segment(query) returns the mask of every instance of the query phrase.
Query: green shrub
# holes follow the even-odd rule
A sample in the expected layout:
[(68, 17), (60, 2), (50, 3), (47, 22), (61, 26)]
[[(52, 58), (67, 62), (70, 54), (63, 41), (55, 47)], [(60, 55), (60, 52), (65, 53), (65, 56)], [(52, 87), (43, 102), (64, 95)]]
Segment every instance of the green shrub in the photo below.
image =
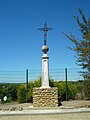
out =
[[(61, 101), (66, 100), (66, 82), (65, 81), (61, 81), (57, 82), (59, 81), (50, 80), (50, 86), (53, 87), (58, 87), (58, 100)], [(82, 84), (77, 82), (68, 81), (68, 89), (67, 93), (68, 97), (68, 101), (70, 99), (74, 99), (76, 94), (76, 93), (81, 92), (81, 87), (83, 87), (79, 84)]]
[[(28, 87), (27, 100), (29, 102), (33, 102), (33, 88), (36, 87), (40, 87), (41, 85), (41, 78), (42, 77), (38, 78), (39, 79), (28, 83)], [(22, 86), (21, 84), (18, 90), (17, 97), (18, 95), (18, 101), (19, 103), (23, 103), (26, 102), (26, 84), (22, 84)]]
[(6, 102), (16, 101), (17, 99), (17, 89), (18, 85), (16, 84), (1, 84), (0, 87), (0, 97), (2, 104), (4, 101), (3, 100), (4, 96), (7, 96), (7, 101)]
[[(17, 97), (18, 95), (18, 102), (21, 103), (25, 103), (26, 101), (26, 86), (27, 85), (24, 84), (20, 85), (20, 86), (18, 90)], [(30, 84), (28, 85), (29, 87), (28, 87), (27, 100), (28, 102), (32, 102), (33, 96), (33, 91), (32, 86), (30, 89)]]
[(90, 80), (85, 80), (83, 86), (83, 90), (85, 95), (85, 99), (90, 100)]
[[(51, 88), (52, 87), (58, 87), (58, 100), (61, 101), (66, 100), (66, 82), (65, 81), (61, 81), (57, 82), (59, 81), (54, 81), (54, 80), (50, 78), (49, 83)], [(81, 82), (76, 82), (68, 81), (68, 101), (70, 99), (74, 99), (76, 94), (79, 93), (81, 93), (81, 89), (82, 91), (81, 86)], [(41, 85), (41, 77), (36, 80), (31, 82), (29, 82), (28, 87), (28, 92), (27, 99), (28, 97), (28, 102), (32, 102), (33, 100), (33, 88), (36, 87), (40, 87)], [(26, 102), (26, 86), (27, 85), (24, 84), (20, 85), (20, 86), (18, 90), (18, 101), (19, 103), (23, 103)]]
[(40, 76), (37, 80), (33, 81), (33, 87), (40, 87), (41, 85), (41, 78)]
[(19, 103), (23, 103), (26, 102), (26, 89), (25, 84), (24, 84), (20, 85), (20, 86), (18, 90), (17, 97), (18, 95), (18, 101)]

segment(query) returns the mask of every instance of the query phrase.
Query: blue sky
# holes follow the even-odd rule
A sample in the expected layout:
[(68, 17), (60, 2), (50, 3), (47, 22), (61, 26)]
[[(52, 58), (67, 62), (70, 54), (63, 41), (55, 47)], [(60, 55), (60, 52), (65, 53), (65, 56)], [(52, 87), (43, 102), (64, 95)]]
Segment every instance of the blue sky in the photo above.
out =
[(78, 67), (76, 64), (75, 53), (66, 48), (69, 46), (73, 46), (73, 44), (60, 32), (71, 33), (79, 37), (80, 37), (79, 27), (73, 17), (74, 15), (79, 16), (78, 9), (81, 8), (86, 16), (88, 18), (89, 18), (90, 10), (90, 0), (0, 0), (0, 70), (24, 70), (28, 68), (29, 69), (41, 69), (41, 63), (42, 53), (41, 49), (43, 45), (43, 32), (37, 30), (37, 28), (43, 27), (44, 23), (47, 22), (48, 26), (53, 28), (53, 30), (48, 32), (48, 35), (47, 44), (49, 48), (49, 53), (48, 51), (49, 59), (49, 68), (69, 68), (73, 68)]

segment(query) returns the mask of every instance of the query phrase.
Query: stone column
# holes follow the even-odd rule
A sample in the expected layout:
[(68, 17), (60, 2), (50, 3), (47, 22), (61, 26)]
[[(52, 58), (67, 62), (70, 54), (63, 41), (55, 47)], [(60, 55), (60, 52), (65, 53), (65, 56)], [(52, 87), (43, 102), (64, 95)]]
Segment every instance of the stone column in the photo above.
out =
[(47, 55), (48, 54), (43, 54), (42, 59), (42, 75), (41, 88), (49, 88), (49, 60), (48, 62), (49, 58)]
[(48, 50), (49, 50), (48, 46), (44, 45), (42, 48), (42, 50), (44, 53), (42, 57), (42, 75), (41, 88), (50, 88), (49, 85), (49, 60), (48, 62), (49, 58), (47, 54)]

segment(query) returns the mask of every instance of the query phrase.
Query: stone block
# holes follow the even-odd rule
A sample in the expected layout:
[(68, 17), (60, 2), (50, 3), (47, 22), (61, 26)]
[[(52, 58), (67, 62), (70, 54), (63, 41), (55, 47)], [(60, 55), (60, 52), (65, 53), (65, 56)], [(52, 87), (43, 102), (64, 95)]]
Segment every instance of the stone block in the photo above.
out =
[(33, 91), (33, 106), (36, 107), (57, 107), (58, 105), (58, 88), (54, 87), (52, 88), (34, 88)]

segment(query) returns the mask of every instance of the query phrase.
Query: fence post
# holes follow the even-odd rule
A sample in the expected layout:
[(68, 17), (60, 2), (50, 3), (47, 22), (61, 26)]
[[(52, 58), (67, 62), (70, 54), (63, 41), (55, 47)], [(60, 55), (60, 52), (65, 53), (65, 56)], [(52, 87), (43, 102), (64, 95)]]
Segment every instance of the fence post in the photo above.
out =
[(28, 69), (26, 69), (26, 103), (28, 103)]
[(66, 102), (68, 99), (68, 88), (67, 75), (67, 68), (65, 68), (65, 73), (66, 85)]

